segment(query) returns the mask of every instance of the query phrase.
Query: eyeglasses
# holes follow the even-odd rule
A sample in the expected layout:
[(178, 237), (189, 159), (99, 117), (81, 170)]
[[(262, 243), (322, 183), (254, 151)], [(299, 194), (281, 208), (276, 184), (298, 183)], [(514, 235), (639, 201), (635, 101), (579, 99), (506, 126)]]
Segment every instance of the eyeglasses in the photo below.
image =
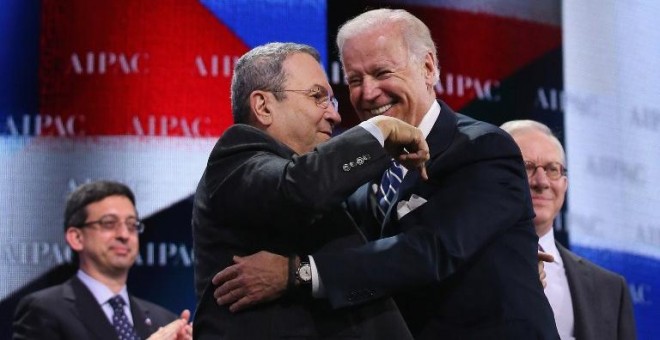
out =
[(548, 178), (552, 180), (556, 180), (560, 178), (565, 175), (566, 175), (567, 171), (561, 163), (557, 162), (550, 162), (544, 165), (538, 165), (531, 161), (526, 161), (524, 162), (527, 175), (530, 178), (535, 175), (538, 168), (540, 167), (544, 169), (545, 174)]
[(315, 101), (316, 105), (326, 110), (331, 104), (335, 111), (338, 111), (338, 103), (337, 99), (333, 96), (329, 95), (328, 90), (320, 86), (316, 86), (311, 89), (303, 90), (288, 89), (277, 91), (271, 91), (274, 92), (291, 92), (303, 94), (311, 98)]
[[(106, 215), (95, 221), (86, 222), (79, 227), (84, 227), (97, 224), (100, 226), (101, 231), (109, 232), (113, 232), (117, 230), (120, 226), (122, 222), (118, 216), (114, 215)], [(123, 221), (129, 233), (142, 233), (145, 228), (144, 224), (140, 220), (135, 218), (130, 217)]]

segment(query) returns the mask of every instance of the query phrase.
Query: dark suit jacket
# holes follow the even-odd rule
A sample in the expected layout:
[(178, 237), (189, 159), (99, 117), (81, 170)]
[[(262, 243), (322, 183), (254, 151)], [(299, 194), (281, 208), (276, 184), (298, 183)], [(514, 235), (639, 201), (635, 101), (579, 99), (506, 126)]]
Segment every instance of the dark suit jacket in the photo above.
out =
[(213, 296), (212, 275), (232, 264), (232, 255), (246, 255), (265, 250), (283, 255), (301, 254), (360, 245), (364, 241), (352, 219), (341, 204), (356, 188), (382, 173), (387, 168), (389, 157), (374, 137), (360, 127), (353, 128), (317, 147), (313, 152), (299, 156), (294, 155), (293, 151), (260, 130), (247, 125), (238, 124), (229, 128), (218, 141), (211, 154), (204, 174), (197, 188), (193, 211), (193, 236), (195, 256), (195, 277), (198, 300), (194, 325), (195, 338), (224, 339), (278, 339), (282, 338), (319, 339), (367, 339), (406, 338), (410, 335), (398, 310), (390, 298), (381, 298), (363, 306), (333, 310), (326, 300), (313, 300), (310, 293), (301, 291), (239, 313), (231, 313), (226, 306), (218, 306)]
[[(114, 340), (118, 338), (115, 329), (90, 291), (76, 276), (60, 285), (54, 286), (28, 295), (21, 300), (16, 310), (14, 321), (14, 339), (101, 339)], [(130, 296), (131, 311), (135, 328), (142, 339), (145, 339), (161, 327), (175, 320), (177, 316), (164, 308), (150, 302)], [(145, 322), (148, 318), (151, 323)]]
[[(337, 307), (355, 305), (399, 291), (406, 291), (395, 299), (413, 334), (419, 339), (558, 339), (551, 308), (543, 292), (537, 269), (537, 238), (532, 221), (534, 216), (527, 179), (519, 149), (509, 135), (493, 126), (453, 112), (448, 106), (441, 103), (441, 112), (427, 139), (432, 155), (427, 167), (430, 179), (422, 182), (417, 171), (407, 173), (394, 201), (408, 200), (413, 193), (429, 200), (398, 221), (392, 208), (384, 224), (384, 238), (357, 249), (313, 255), (331, 303)], [(358, 202), (369, 201), (364, 197), (353, 197)]]
[(624, 278), (617, 274), (602, 268), (575, 254), (556, 242), (560, 255), (563, 260), (573, 305), (574, 319), (574, 335), (577, 340), (636, 340), (636, 329), (632, 304), (628, 287)]

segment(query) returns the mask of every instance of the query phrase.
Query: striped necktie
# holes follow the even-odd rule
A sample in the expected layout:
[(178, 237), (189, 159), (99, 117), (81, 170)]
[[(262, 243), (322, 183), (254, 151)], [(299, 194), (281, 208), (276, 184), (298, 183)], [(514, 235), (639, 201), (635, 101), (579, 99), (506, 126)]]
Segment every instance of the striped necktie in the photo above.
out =
[(403, 170), (399, 164), (393, 161), (391, 165), (384, 173), (382, 177), (380, 186), (377, 194), (378, 202), (384, 214), (386, 214), (396, 195), (396, 193), (403, 178)]

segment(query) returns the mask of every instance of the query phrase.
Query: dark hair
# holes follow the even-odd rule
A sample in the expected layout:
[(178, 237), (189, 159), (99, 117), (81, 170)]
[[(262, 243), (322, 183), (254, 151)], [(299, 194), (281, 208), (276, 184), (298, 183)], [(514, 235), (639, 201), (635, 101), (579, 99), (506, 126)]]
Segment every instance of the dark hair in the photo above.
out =
[(282, 92), (287, 75), (283, 69), (283, 63), (288, 56), (299, 53), (305, 53), (320, 61), (320, 56), (317, 50), (308, 45), (293, 43), (274, 42), (255, 47), (241, 57), (237, 62), (235, 66), (231, 84), (231, 98), (234, 123), (250, 123), (251, 117), (249, 98), (251, 93), (258, 90), (269, 91), (273, 92), (276, 99), (280, 101), (287, 96)]
[(129, 199), (135, 207), (135, 198), (133, 193), (129, 187), (119, 182), (107, 181), (97, 181), (81, 185), (77, 188), (68, 196), (64, 216), (64, 230), (66, 231), (69, 226), (79, 226), (83, 225), (88, 217), (86, 207), (90, 204), (100, 201), (110, 196), (123, 196)]

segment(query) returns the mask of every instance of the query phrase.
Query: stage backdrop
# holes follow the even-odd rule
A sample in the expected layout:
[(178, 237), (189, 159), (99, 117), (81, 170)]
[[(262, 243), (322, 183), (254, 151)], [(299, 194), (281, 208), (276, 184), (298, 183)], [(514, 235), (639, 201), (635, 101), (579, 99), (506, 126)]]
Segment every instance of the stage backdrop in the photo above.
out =
[[(563, 138), (563, 92), (561, 12), (559, 0), (432, 1), (216, 0), (125, 0), (103, 1), (77, 0), (0, 0), (0, 337), (10, 337), (12, 312), (18, 299), (29, 292), (59, 282), (71, 275), (70, 252), (63, 240), (62, 212), (66, 195), (80, 183), (103, 178), (124, 181), (136, 191), (138, 210), (147, 223), (147, 230), (141, 237), (140, 259), (130, 275), (129, 289), (135, 294), (159, 303), (177, 312), (184, 308), (194, 309), (191, 237), (190, 233), (191, 197), (213, 144), (231, 122), (228, 86), (236, 59), (253, 46), (271, 41), (293, 41), (307, 43), (319, 49), (339, 102), (343, 120), (340, 131), (357, 123), (351, 107), (333, 41), (339, 24), (369, 8), (384, 6), (406, 8), (428, 24), (439, 48), (441, 80), (436, 89), (438, 96), (463, 113), (496, 124), (512, 119), (529, 118), (546, 122)], [(635, 299), (638, 316), (646, 312), (650, 301)], [(567, 242), (564, 224), (559, 222), (559, 238)]]
[(660, 30), (654, 28), (660, 13), (660, 4), (655, 1), (624, 2), (609, 0), (605, 1), (568, 1), (563, 5), (564, 22), (566, 86), (566, 138), (568, 154), (570, 187), (568, 193), (569, 213), (568, 218), (573, 248), (578, 253), (625, 276), (631, 288), (640, 339), (658, 339), (660, 312), (660, 198), (660, 94)]

